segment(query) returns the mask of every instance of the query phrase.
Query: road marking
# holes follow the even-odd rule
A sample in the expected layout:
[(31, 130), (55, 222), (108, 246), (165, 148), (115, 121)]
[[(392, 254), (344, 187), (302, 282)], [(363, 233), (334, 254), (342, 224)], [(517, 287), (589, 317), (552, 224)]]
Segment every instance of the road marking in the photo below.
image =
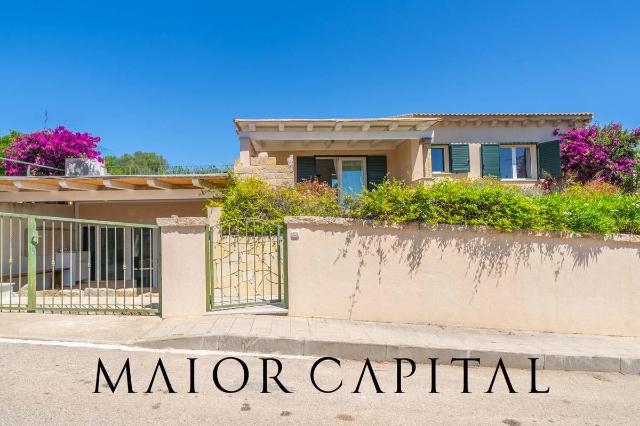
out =
[(105, 350), (117, 350), (127, 352), (166, 353), (170, 354), (193, 355), (206, 356), (219, 355), (241, 357), (239, 356), (252, 357), (275, 357), (285, 359), (316, 359), (316, 357), (300, 355), (269, 354), (252, 352), (238, 352), (228, 351), (206, 350), (177, 349), (171, 348), (159, 349), (125, 345), (69, 341), (51, 341), (27, 339), (4, 338), (0, 338), (0, 344), (18, 344), (40, 346), (51, 346), (73, 348), (100, 349)]

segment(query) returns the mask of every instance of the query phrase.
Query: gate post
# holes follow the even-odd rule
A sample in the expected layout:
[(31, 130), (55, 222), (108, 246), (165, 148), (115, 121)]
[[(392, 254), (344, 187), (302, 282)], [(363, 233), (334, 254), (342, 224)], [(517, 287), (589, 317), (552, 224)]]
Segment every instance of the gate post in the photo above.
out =
[(161, 317), (200, 315), (206, 313), (206, 290), (207, 284), (205, 244), (205, 232), (208, 218), (200, 217), (181, 217), (173, 216), (169, 218), (158, 218), (156, 223), (160, 226), (161, 240), (161, 248), (162, 298)]
[(284, 228), (283, 249), (283, 277), (284, 289), (283, 287), (284, 295), (284, 304), (287, 309), (289, 308), (289, 300), (288, 277), (288, 241), (289, 237), (287, 224), (285, 220)]
[(38, 235), (36, 229), (36, 222), (35, 217), (29, 215), (27, 222), (28, 235), (27, 242), (27, 282), (28, 286), (27, 309), (28, 312), (35, 312), (36, 298), (36, 249), (38, 242)]

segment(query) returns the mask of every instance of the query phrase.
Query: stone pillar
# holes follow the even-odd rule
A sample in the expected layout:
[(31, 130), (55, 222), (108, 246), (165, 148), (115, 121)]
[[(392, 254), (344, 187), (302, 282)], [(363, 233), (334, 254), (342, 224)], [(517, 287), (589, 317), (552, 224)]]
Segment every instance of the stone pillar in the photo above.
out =
[(239, 159), (240, 163), (244, 166), (251, 166), (251, 157), (255, 156), (255, 151), (252, 143), (250, 138), (246, 137), (239, 138), (240, 142), (240, 155)]
[(181, 217), (173, 216), (169, 218), (158, 218), (157, 223), (161, 228), (161, 283), (162, 317), (203, 315), (206, 311), (206, 267), (205, 244), (205, 227), (208, 222), (208, 218), (196, 217)]
[(424, 152), (421, 139), (409, 139), (410, 146), (411, 152), (411, 182), (424, 178)]
[(222, 207), (216, 206), (212, 206), (207, 208), (208, 224), (211, 225), (216, 225), (219, 223), (221, 215), (222, 215)]
[(431, 152), (432, 144), (432, 138), (426, 138), (422, 140), (424, 161), (424, 177), (428, 179), (432, 178), (432, 157), (431, 159), (432, 151)]
[(207, 211), (208, 215), (208, 225), (210, 226), (211, 236), (212, 245), (215, 247), (220, 240), (221, 236), (220, 220), (222, 213), (222, 207), (208, 207)]

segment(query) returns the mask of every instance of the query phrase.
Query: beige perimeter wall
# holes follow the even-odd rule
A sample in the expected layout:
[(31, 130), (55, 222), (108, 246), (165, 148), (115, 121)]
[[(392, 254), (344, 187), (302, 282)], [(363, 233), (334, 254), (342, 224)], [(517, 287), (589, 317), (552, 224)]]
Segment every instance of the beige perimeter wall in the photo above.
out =
[(511, 233), (446, 226), (424, 226), (410, 225), (399, 227), (376, 226), (346, 219), (288, 218), (289, 315), (405, 323), (424, 323), (470, 327), (594, 334), (640, 336), (640, 237), (619, 236), (614, 239), (566, 236), (556, 233)]

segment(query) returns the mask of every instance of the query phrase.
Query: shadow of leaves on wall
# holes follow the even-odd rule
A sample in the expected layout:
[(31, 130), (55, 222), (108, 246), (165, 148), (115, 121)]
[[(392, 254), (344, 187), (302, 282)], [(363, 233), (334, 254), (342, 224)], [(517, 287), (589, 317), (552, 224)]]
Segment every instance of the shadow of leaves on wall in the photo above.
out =
[(554, 269), (554, 275), (556, 283), (566, 260), (572, 262), (572, 270), (584, 269), (597, 260), (604, 249), (615, 248), (628, 248), (635, 249), (640, 259), (640, 244), (629, 242), (619, 242), (588, 238), (575, 237), (571, 238), (551, 237), (542, 234), (517, 232), (502, 232), (470, 229), (458, 230), (437, 225), (431, 226), (386, 227), (365, 225), (361, 226), (340, 227), (331, 231), (331, 235), (344, 234), (344, 245), (337, 254), (334, 264), (347, 257), (352, 251), (356, 250), (358, 261), (357, 277), (350, 298), (349, 318), (351, 318), (360, 290), (360, 281), (366, 268), (377, 268), (378, 285), (382, 286), (383, 272), (389, 261), (389, 253), (394, 252), (408, 267), (409, 278), (414, 276), (425, 260), (425, 256), (438, 257), (437, 261), (446, 262), (445, 251), (452, 248), (466, 259), (466, 274), (473, 276), (474, 290), (468, 304), (472, 301), (481, 283), (494, 282), (497, 288), (509, 268), (515, 268), (515, 272), (530, 267), (533, 259), (537, 263), (548, 262)]

